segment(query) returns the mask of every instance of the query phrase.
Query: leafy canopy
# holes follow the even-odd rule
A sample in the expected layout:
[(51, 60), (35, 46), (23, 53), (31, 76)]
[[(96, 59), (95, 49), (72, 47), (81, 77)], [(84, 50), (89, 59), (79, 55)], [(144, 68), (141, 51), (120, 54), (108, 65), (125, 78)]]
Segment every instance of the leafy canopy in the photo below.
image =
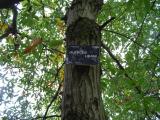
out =
[[(0, 90), (0, 107), (1, 105), (0, 116), (4, 119), (22, 119), (42, 118), (46, 112), (49, 119), (60, 119), (60, 106), (62, 97), (60, 88), (63, 82), (64, 76), (64, 72), (63, 68), (65, 56), (65, 45), (64, 36), (66, 27), (64, 21), (60, 19), (64, 17), (65, 13), (71, 2), (67, 0), (29, 0), (21, 2), (18, 6), (18, 13), (17, 23), (18, 33), (16, 39), (12, 34), (0, 41)], [(122, 120), (153, 119), (160, 118), (160, 38), (160, 1), (156, 0), (108, 0), (104, 5), (97, 19), (98, 24), (102, 24), (111, 17), (115, 17), (115, 20), (111, 21), (102, 31), (102, 40), (103, 44), (101, 54), (101, 58), (100, 62), (102, 67), (101, 86), (102, 96), (106, 112), (109, 118), (113, 120)], [(3, 34), (8, 28), (11, 23), (12, 15), (11, 10), (0, 10), (0, 34)]]

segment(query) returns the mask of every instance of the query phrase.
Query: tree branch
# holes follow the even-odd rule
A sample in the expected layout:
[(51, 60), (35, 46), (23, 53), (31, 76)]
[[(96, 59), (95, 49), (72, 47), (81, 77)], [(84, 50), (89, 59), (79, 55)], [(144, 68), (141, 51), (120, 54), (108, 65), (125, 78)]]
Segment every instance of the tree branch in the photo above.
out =
[(7, 32), (0, 36), (0, 41), (1, 43), (2, 39), (6, 38), (10, 33), (8, 30)]
[(61, 54), (65, 54), (65, 53), (57, 49), (53, 48), (48, 48), (46, 44), (43, 43), (42, 45), (47, 48), (44, 49), (52, 52), (54, 52), (55, 51), (60, 53)]
[(148, 14), (149, 14), (150, 11), (154, 6), (156, 2), (156, 0), (154, 0), (152, 3), (152, 4), (149, 10), (144, 17), (142, 21), (138, 32), (137, 31), (137, 35), (135, 41), (137, 41), (141, 34), (143, 29), (144, 24)]
[(12, 8), (13, 17), (11, 27), (11, 33), (14, 35), (18, 34), (17, 33), (17, 18), (18, 14), (17, 7), (14, 5)]
[(110, 50), (108, 46), (104, 45), (104, 43), (101, 43), (102, 47), (107, 51), (110, 56), (116, 63), (118, 67), (122, 70), (124, 70), (124, 68), (120, 63), (119, 61), (113, 54)]
[(24, 0), (0, 0), (0, 9), (6, 9), (10, 8), (16, 4), (17, 4), (22, 1)]
[(100, 26), (100, 30), (101, 30), (109, 23), (113, 20), (115, 19), (115, 17), (111, 17), (110, 19), (105, 22)]
[[(51, 102), (50, 103), (47, 107), (46, 111), (43, 117), (43, 120), (45, 120), (50, 107), (51, 107), (52, 103), (56, 100), (60, 92), (60, 90), (62, 86), (62, 81), (60, 84), (59, 82), (59, 86), (58, 89), (55, 94), (52, 98)], [(57, 72), (55, 76), (55, 81), (57, 77), (59, 73), (59, 72), (62, 68), (65, 62), (59, 67), (59, 70), (58, 68)], [(51, 86), (53, 84), (52, 82)]]
[(18, 13), (17, 8), (14, 4), (12, 7), (11, 5), (12, 12), (13, 14), (12, 23), (5, 32), (5, 33), (0, 36), (0, 41), (1, 43), (2, 39), (8, 37), (9, 34), (12, 34), (16, 36), (17, 34), (17, 17)]
[(152, 52), (148, 49), (147, 48), (147, 47), (144, 46), (139, 43), (135, 40), (133, 40), (131, 36), (126, 35), (112, 30), (104, 30), (115, 34), (116, 34), (128, 39), (134, 43), (135, 44), (139, 46), (144, 49), (146, 49), (147, 49), (147, 51), (151, 54), (158, 59), (160, 59), (160, 57), (159, 57)]
[(160, 114), (157, 112), (155, 113), (156, 117), (160, 119)]
[(126, 76), (131, 82), (132, 80), (132, 84), (133, 84), (136, 91), (140, 94), (142, 93), (141, 89), (139, 88), (133, 80), (126, 72), (124, 68), (119, 61), (113, 54), (110, 50), (108, 46), (107, 46), (102, 42), (101, 41), (101, 46), (107, 51), (110, 56), (116, 63), (120, 70), (124, 71), (125, 78)]
[(49, 110), (49, 109), (54, 101), (56, 100), (59, 94), (60, 90), (62, 86), (62, 84), (60, 82), (58, 89), (55, 94), (52, 98), (51, 102), (50, 103), (47, 107), (46, 111), (43, 117), (43, 120), (46, 120), (47, 114)]
[[(49, 115), (51, 116), (46, 116), (45, 119), (56, 117), (61, 117), (61, 115)], [(43, 119), (45, 117), (35, 117), (37, 118), (33, 118), (32, 120)]]
[(42, 0), (40, 0), (40, 2), (42, 5), (42, 10), (43, 18), (45, 18), (45, 9), (44, 11), (45, 6)]

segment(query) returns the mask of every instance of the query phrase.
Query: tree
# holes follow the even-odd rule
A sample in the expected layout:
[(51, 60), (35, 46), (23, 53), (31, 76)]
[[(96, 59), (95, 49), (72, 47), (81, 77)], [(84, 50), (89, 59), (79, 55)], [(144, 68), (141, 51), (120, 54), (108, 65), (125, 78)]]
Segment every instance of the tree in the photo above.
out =
[[(102, 101), (100, 91), (100, 66), (98, 65), (84, 65), (66, 64), (65, 67), (65, 77), (63, 94), (62, 107), (62, 120), (105, 120), (104, 110), (102, 106)], [(103, 0), (74, 0), (71, 5), (67, 12), (66, 19), (67, 28), (66, 37), (66, 45), (67, 49), (70, 45), (76, 45), (83, 46), (90, 45), (99, 46), (100, 48), (101, 42), (101, 33), (99, 25), (97, 25), (96, 20), (97, 15), (100, 10), (103, 3)]]
[[(50, 0), (23, 0), (17, 7), (18, 15), (16, 21), (16, 32), (11, 32), (12, 18), (13, 14), (10, 9), (1, 9), (0, 12), (0, 97), (0, 115), (3, 119), (14, 120), (25, 119), (29, 120), (34, 119), (65, 120), (72, 119), (91, 120), (98, 119), (102, 120), (106, 119), (119, 120), (155, 120), (160, 118), (159, 90), (160, 66), (160, 50), (159, 33), (160, 29), (159, 20), (160, 12), (159, 8), (160, 4), (159, 0), (109, 0), (102, 2), (102, 0)], [(66, 51), (70, 45), (95, 45), (101, 47), (100, 61), (100, 65), (76, 65), (64, 63)]]

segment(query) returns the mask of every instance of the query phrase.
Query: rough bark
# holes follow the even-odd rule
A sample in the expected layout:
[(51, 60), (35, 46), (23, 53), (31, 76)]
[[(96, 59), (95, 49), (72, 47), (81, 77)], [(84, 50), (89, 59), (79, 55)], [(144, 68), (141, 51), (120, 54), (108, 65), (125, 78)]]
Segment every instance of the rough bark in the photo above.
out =
[[(80, 65), (66, 64), (65, 67), (65, 75), (64, 88), (62, 104), (62, 120), (105, 120), (104, 109), (102, 103), (102, 101), (100, 91), (100, 66), (98, 65)], [(95, 45), (100, 46), (101, 35), (98, 24), (96, 22), (96, 18), (99, 11), (100, 10), (103, 3), (103, 0), (73, 0), (72, 4), (67, 13), (67, 18), (66, 22), (67, 26), (66, 37), (66, 43), (67, 47), (70, 45)]]

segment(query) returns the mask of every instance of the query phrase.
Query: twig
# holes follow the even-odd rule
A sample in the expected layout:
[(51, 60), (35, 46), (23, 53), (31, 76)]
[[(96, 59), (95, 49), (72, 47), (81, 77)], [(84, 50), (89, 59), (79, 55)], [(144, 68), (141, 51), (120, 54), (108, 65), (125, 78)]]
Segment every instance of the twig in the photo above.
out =
[(2, 39), (6, 38), (10, 33), (11, 32), (8, 32), (4, 33), (4, 34), (0, 36), (0, 41), (1, 43)]
[(144, 49), (146, 49), (147, 49), (147, 51), (151, 54), (158, 59), (160, 59), (160, 57), (159, 57), (152, 52), (148, 49), (147, 48), (147, 47), (144, 46), (139, 43), (135, 40), (133, 40), (131, 36), (126, 35), (112, 30), (105, 30), (107, 31), (121, 36), (128, 39), (137, 45)]
[(142, 48), (144, 48), (145, 50), (146, 47), (140, 44), (135, 40), (132, 39), (132, 36), (129, 36), (115, 31), (111, 30), (105, 30), (107, 31), (121, 36), (130, 40), (134, 43), (141, 47)]
[(112, 30), (107, 30), (103, 29), (103, 30), (116, 34), (128, 39), (132, 38), (131, 37), (122, 33), (117, 32)]
[(32, 9), (31, 0), (27, 0), (28, 4), (28, 12), (31, 12)]
[(60, 82), (58, 89), (55, 94), (52, 98), (51, 102), (50, 103), (47, 107), (46, 111), (43, 117), (43, 120), (46, 120), (47, 115), (48, 111), (52, 104), (57, 98), (59, 94), (60, 90), (62, 86), (62, 84)]
[(58, 69), (57, 68), (57, 73), (55, 75), (55, 79), (54, 79), (55, 81), (60, 71), (65, 63), (64, 61)]
[(134, 40), (137, 41), (141, 34), (143, 29), (144, 23), (147, 17), (147, 16), (152, 8), (153, 8), (156, 2), (156, 0), (155, 0), (152, 2), (152, 6), (150, 7), (149, 12), (148, 10), (142, 21), (138, 32), (137, 35), (136, 39)]
[(14, 35), (18, 34), (17, 33), (17, 18), (18, 14), (17, 7), (14, 5), (12, 8), (13, 17), (11, 27), (11, 33)]
[(44, 10), (45, 6), (42, 0), (40, 0), (40, 2), (42, 5), (42, 10), (43, 18), (47, 17), (45, 15), (45, 8)]
[(10, 34), (12, 34), (16, 36), (17, 34), (17, 17), (18, 13), (17, 8), (14, 4), (11, 8), (12, 10), (13, 15), (12, 22), (12, 23), (5, 32), (5, 33), (0, 36), (0, 43), (4, 37), (5, 38)]
[[(46, 116), (45, 119), (56, 117), (61, 117), (61, 115), (49, 115), (51, 116)], [(43, 117), (37, 117), (35, 118), (31, 119), (34, 120), (45, 118)], [(22, 118), (22, 120), (23, 120), (23, 119)]]
[(130, 80), (132, 81), (132, 83), (134, 86), (137, 92), (140, 94), (142, 93), (141, 89), (139, 88), (133, 80), (126, 72), (124, 68), (119, 61), (113, 54), (110, 50), (108, 46), (107, 46), (102, 42), (101, 41), (101, 46), (107, 51), (110, 56), (116, 63), (120, 70), (124, 71), (124, 75)]
[(51, 84), (52, 87), (53, 84), (56, 80), (60, 71), (65, 63), (64, 61), (61, 66), (58, 68), (54, 78), (54, 80)]
[(110, 19), (105, 22), (100, 26), (100, 30), (101, 30), (109, 23), (113, 20), (115, 19), (115, 17), (111, 17)]
[[(62, 81), (60, 84), (59, 82), (59, 86), (58, 89), (55, 94), (52, 98), (51, 102), (50, 103), (47, 107), (46, 111), (43, 117), (43, 120), (45, 120), (49, 109), (54, 101), (55, 101), (59, 94), (60, 90), (62, 86)], [(62, 68), (65, 63), (64, 61), (63, 63), (59, 68), (57, 71), (56, 75), (55, 76), (54, 80), (56, 80), (59, 73), (59, 72)], [(53, 84), (52, 82), (51, 85)]]
[(61, 54), (65, 54), (65, 53), (57, 49), (53, 48), (48, 48), (46, 44), (43, 43), (42, 45), (47, 48), (44, 49), (52, 52), (54, 52), (55, 51), (61, 53)]
[[(42, 45), (46, 48), (42, 50), (47, 50), (51, 52), (55, 52), (55, 51), (60, 53), (61, 54), (65, 54), (65, 53), (57, 49), (53, 48), (48, 48), (48, 46), (46, 44), (42, 43)], [(22, 36), (27, 38), (31, 39), (33, 38), (27, 35), (23, 35), (22, 33), (18, 32), (16, 33)]]
[(108, 46), (104, 45), (104, 43), (101, 43), (102, 47), (107, 51), (110, 56), (116, 63), (118, 67), (122, 70), (124, 70), (124, 68), (120, 63), (119, 61), (113, 54), (110, 50)]
[[(62, 81), (60, 84), (59, 82), (59, 87), (54, 96), (53, 96), (51, 101), (46, 110), (45, 114), (43, 118), (43, 120), (45, 120), (45, 118), (47, 115), (48, 111), (52, 104), (58, 96), (59, 93), (62, 86)], [(59, 73), (59, 72), (62, 68), (65, 62), (59, 67), (59, 69), (58, 69), (56, 74), (54, 79), (55, 81), (57, 77)], [(53, 84), (52, 82), (51, 86)]]
[(155, 113), (156, 117), (160, 119), (160, 115), (159, 112), (157, 112)]

